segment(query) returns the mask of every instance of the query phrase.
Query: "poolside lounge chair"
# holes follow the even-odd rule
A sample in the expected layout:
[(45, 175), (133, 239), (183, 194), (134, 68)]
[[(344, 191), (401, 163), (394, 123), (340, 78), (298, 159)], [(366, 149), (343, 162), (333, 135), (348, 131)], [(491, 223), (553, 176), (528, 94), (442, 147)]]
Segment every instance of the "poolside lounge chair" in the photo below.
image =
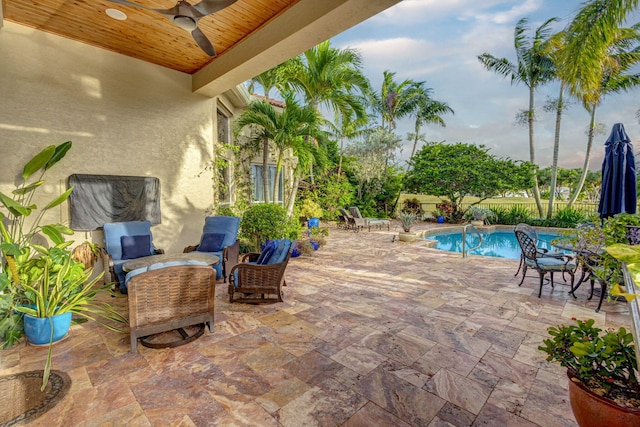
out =
[(537, 243), (531, 235), (525, 231), (516, 229), (515, 234), (521, 248), (524, 257), (523, 274), (521, 282), (519, 284), (520, 287), (525, 279), (527, 268), (535, 269), (539, 273), (540, 281), (538, 297), (540, 297), (545, 275), (550, 272), (550, 284), (554, 288), (554, 272), (568, 273), (571, 277), (571, 291), (573, 289), (576, 265), (569, 256), (564, 259), (553, 258), (543, 255), (537, 246)]
[(349, 230), (354, 230), (356, 233), (359, 229), (356, 224), (356, 222), (354, 218), (347, 210), (343, 208), (339, 208), (340, 213), (344, 223), (344, 229)]
[(349, 208), (352, 215), (356, 221), (360, 223), (362, 227), (367, 227), (370, 232), (372, 226), (382, 229), (383, 226), (387, 226), (387, 230), (390, 231), (390, 221), (385, 219), (369, 218), (364, 218), (361, 214), (358, 207), (353, 206)]

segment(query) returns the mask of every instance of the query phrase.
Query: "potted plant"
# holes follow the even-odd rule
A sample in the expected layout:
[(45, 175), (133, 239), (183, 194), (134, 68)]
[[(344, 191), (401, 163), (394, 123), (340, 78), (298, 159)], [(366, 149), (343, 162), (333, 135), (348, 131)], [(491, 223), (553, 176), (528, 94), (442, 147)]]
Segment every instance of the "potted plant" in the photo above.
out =
[(571, 406), (577, 422), (581, 427), (602, 426), (625, 426), (640, 425), (640, 388), (638, 382), (637, 362), (632, 333), (627, 332), (623, 327), (603, 333), (601, 329), (595, 327), (593, 318), (586, 321), (577, 320), (576, 325), (548, 327), (550, 338), (544, 340), (544, 345), (538, 349), (548, 354), (547, 361), (554, 361), (567, 368), (567, 374), (569, 378), (569, 394)]
[(323, 210), (318, 203), (308, 198), (303, 200), (299, 213), (300, 218), (306, 218), (307, 223), (309, 228), (314, 227), (319, 227), (319, 219), (323, 214)]
[(445, 222), (445, 215), (443, 210), (439, 208), (437, 208), (432, 211), (432, 215), (435, 217), (438, 224), (441, 224)]
[(490, 224), (489, 219), (495, 219), (496, 217), (495, 213), (491, 209), (475, 206), (471, 206), (465, 213), (464, 217), (469, 220), (475, 226), (482, 226), (486, 224), (484, 223)]
[(414, 241), (417, 237), (416, 233), (411, 233), (411, 228), (414, 223), (417, 219), (417, 213), (410, 211), (400, 211), (398, 214), (398, 218), (404, 231), (399, 233), (399, 240), (402, 241), (409, 242)]
[[(12, 198), (0, 192), (0, 201), (7, 212), (0, 212), (0, 253), (2, 261), (0, 272), (0, 331), (5, 348), (15, 344), (27, 329), (40, 337), (36, 342), (50, 346), (44, 370), (42, 390), (46, 387), (51, 367), (51, 346), (56, 338), (65, 334), (73, 314), (92, 320), (98, 315), (116, 321), (127, 322), (106, 303), (97, 303), (93, 300), (99, 292), (108, 289), (108, 285), (101, 288), (95, 286), (101, 275), (90, 281), (92, 270), (85, 268), (84, 264), (74, 259), (69, 248), (72, 243), (63, 236), (73, 234), (72, 230), (60, 224), (40, 225), (45, 212), (63, 203), (71, 195), (72, 187), (57, 197), (39, 211), (33, 200), (34, 192), (44, 184), (43, 174), (61, 159), (71, 147), (70, 141), (57, 146), (49, 146), (39, 153), (23, 167), (23, 182), (14, 190)], [(35, 327), (25, 326), (24, 317), (31, 326), (31, 320), (45, 328), (45, 332), (36, 332)], [(48, 248), (35, 242), (43, 240), (41, 234), (47, 236), (53, 245)], [(66, 319), (64, 326), (57, 326), (59, 314)], [(26, 218), (37, 211), (36, 218), (28, 224)], [(42, 172), (37, 179), (27, 182), (36, 172)], [(106, 325), (112, 329), (119, 329)]]

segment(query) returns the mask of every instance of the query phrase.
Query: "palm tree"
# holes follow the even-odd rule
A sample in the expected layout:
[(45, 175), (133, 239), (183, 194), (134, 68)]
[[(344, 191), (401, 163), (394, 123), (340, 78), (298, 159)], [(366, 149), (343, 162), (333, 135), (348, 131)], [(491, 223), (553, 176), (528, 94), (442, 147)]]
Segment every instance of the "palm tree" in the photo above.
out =
[(368, 96), (369, 103), (374, 112), (380, 115), (381, 122), (381, 126), (391, 131), (396, 127), (396, 120), (408, 116), (417, 110), (423, 100), (427, 99), (427, 91), (429, 90), (424, 88), (424, 82), (417, 82), (410, 79), (406, 79), (399, 83), (394, 80), (395, 73), (386, 70), (383, 74), (383, 80), (381, 88), (379, 92), (369, 91)]
[[(272, 89), (276, 89), (281, 92), (284, 89), (286, 80), (283, 76), (284, 67), (281, 63), (280, 65), (270, 69), (256, 76), (251, 79), (248, 88), (249, 93), (253, 93), (256, 85), (260, 85), (262, 87), (266, 100), (268, 101), (270, 97), (270, 93)], [(263, 191), (266, 203), (270, 202), (268, 189), (269, 183), (268, 165), (269, 147), (269, 139), (265, 138), (262, 142), (263, 165), (262, 170)]]
[(441, 116), (448, 113), (454, 114), (453, 109), (446, 103), (432, 99), (429, 95), (432, 89), (425, 89), (426, 98), (419, 105), (415, 115), (415, 125), (413, 134), (409, 134), (411, 139), (413, 139), (413, 144), (411, 154), (409, 158), (413, 157), (417, 148), (417, 144), (420, 140), (424, 141), (424, 137), (420, 134), (421, 126), (428, 124), (437, 124), (445, 128), (446, 124), (444, 120)]
[[(547, 218), (551, 218), (553, 213), (557, 183), (559, 154), (560, 136), (562, 114), (566, 106), (564, 100), (564, 95), (566, 91), (566, 83), (560, 78), (560, 85), (559, 94), (557, 98), (548, 104), (545, 108), (547, 110), (555, 110), (556, 114), (556, 118), (554, 134), (554, 141), (550, 185), (550, 192), (547, 213)], [(556, 77), (558, 77), (557, 72), (561, 59), (561, 55), (567, 44), (567, 34), (564, 30), (552, 36), (547, 44), (547, 49), (556, 71)]]
[(594, 97), (598, 97), (598, 93), (606, 71), (603, 66), (610, 53), (611, 42), (618, 37), (617, 31), (624, 23), (629, 13), (637, 8), (640, 0), (590, 0), (578, 13), (566, 30), (569, 36), (567, 46), (563, 53), (564, 60), (559, 63), (559, 75), (567, 83), (570, 93), (589, 104), (593, 103)]
[[(529, 137), (530, 162), (536, 165), (534, 135), (534, 122), (535, 118), (534, 109), (535, 105), (534, 98), (535, 90), (540, 86), (550, 81), (554, 76), (554, 64), (547, 52), (546, 43), (550, 36), (550, 25), (558, 18), (550, 18), (537, 28), (532, 38), (528, 38), (525, 33), (529, 30), (527, 26), (528, 18), (521, 18), (516, 25), (514, 33), (514, 44), (518, 62), (514, 64), (506, 58), (497, 58), (487, 52), (477, 57), (481, 64), (487, 69), (505, 77), (510, 77), (512, 84), (524, 83), (529, 89), (529, 107), (527, 113)], [(540, 216), (544, 215), (536, 173), (534, 177), (534, 195)]]
[(256, 100), (251, 102), (240, 115), (235, 123), (237, 133), (248, 127), (251, 129), (250, 141), (255, 145), (265, 140), (271, 141), (277, 150), (276, 177), (273, 183), (274, 202), (277, 201), (277, 196), (284, 152), (289, 148), (296, 147), (298, 143), (306, 137), (312, 137), (317, 136), (318, 113), (309, 106), (300, 106), (291, 95), (286, 95), (285, 107), (281, 112), (266, 100)]
[[(346, 122), (353, 120), (366, 120), (366, 112), (362, 99), (362, 95), (369, 90), (369, 82), (362, 72), (362, 56), (354, 49), (339, 49), (331, 47), (329, 39), (303, 53), (301, 63), (295, 67), (290, 67), (286, 73), (288, 84), (302, 95), (311, 108), (319, 112), (319, 108), (323, 106)], [(311, 179), (313, 184), (313, 161), (310, 165)]]
[(584, 163), (582, 173), (576, 189), (568, 203), (568, 207), (572, 206), (578, 198), (589, 172), (590, 157), (593, 141), (596, 131), (596, 111), (604, 96), (629, 90), (640, 85), (640, 74), (626, 74), (630, 69), (640, 61), (640, 23), (630, 28), (619, 28), (615, 31), (608, 33), (610, 37), (607, 53), (603, 58), (600, 75), (602, 79), (598, 87), (593, 87), (586, 83), (574, 86), (576, 90), (588, 90), (584, 93), (580, 92), (575, 94), (581, 101), (586, 110), (590, 113), (590, 121), (588, 131), (588, 137)]

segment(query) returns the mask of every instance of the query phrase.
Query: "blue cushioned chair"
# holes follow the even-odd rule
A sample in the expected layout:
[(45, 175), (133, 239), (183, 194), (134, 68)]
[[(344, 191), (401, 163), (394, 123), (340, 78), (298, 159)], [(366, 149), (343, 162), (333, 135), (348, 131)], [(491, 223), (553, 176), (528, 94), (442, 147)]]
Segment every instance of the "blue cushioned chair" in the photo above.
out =
[(550, 281), (552, 288), (554, 285), (554, 272), (568, 273), (571, 278), (571, 289), (573, 289), (574, 277), (577, 264), (568, 257), (561, 259), (545, 256), (538, 248), (536, 242), (528, 232), (521, 230), (515, 230), (515, 234), (521, 248), (524, 259), (524, 269), (522, 279), (519, 286), (523, 283), (526, 273), (528, 267), (534, 269), (539, 272), (540, 282), (538, 297), (540, 297), (545, 275), (550, 272)]
[(245, 255), (240, 263), (233, 267), (230, 272), (228, 289), (230, 302), (262, 303), (269, 302), (283, 302), (283, 296), (281, 287), (286, 285), (284, 278), (284, 273), (291, 255), (292, 244), (290, 240), (284, 239), (279, 241), (277, 246), (273, 252), (268, 247), (263, 250), (271, 252), (266, 260), (261, 260), (262, 264), (256, 263), (261, 254), (257, 253), (250, 253)]
[(186, 247), (183, 251), (185, 253), (195, 251), (206, 252), (218, 256), (220, 262), (214, 266), (216, 273), (216, 279), (224, 278), (224, 282), (227, 282), (231, 269), (238, 263), (239, 253), (239, 241), (237, 237), (239, 231), (240, 221), (240, 217), (230, 216), (210, 216), (205, 218), (205, 223), (200, 243), (196, 245)]
[(107, 256), (105, 260), (105, 281), (109, 280), (113, 282), (117, 282), (122, 292), (125, 281), (126, 272), (123, 271), (123, 265), (127, 260), (152, 255), (164, 253), (163, 249), (156, 249), (153, 244), (153, 237), (151, 231), (151, 223), (148, 221), (130, 221), (126, 222), (108, 223), (103, 225), (105, 242), (105, 248)]

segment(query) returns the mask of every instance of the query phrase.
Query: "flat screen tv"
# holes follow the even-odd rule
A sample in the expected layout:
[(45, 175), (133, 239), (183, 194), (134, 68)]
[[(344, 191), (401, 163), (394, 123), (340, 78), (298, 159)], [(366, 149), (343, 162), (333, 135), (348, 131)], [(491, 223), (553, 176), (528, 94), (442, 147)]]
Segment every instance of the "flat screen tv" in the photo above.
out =
[(160, 198), (160, 180), (154, 177), (123, 176), (109, 175), (72, 174), (69, 178), (68, 185), (74, 187), (69, 199), (70, 213), (70, 226), (73, 230), (88, 231), (95, 230), (102, 227), (106, 223), (141, 220), (149, 220), (152, 225), (161, 223)]

